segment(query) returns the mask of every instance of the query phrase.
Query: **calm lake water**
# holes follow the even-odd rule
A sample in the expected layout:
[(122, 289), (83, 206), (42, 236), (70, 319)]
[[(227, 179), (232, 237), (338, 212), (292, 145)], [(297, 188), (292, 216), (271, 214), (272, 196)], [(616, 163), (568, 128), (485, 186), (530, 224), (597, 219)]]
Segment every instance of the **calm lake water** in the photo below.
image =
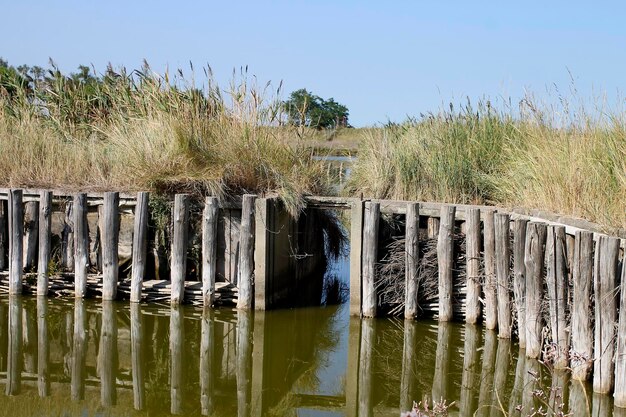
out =
[(556, 409), (561, 402), (576, 415), (608, 416), (613, 409), (610, 396), (593, 396), (587, 387), (569, 380), (565, 374), (552, 374), (540, 362), (527, 360), (510, 341), (498, 340), (495, 333), (475, 326), (424, 321), (413, 322), (389, 319), (361, 320), (349, 317), (347, 305), (266, 312), (204, 311), (191, 307), (164, 307), (83, 300), (73, 301), (26, 297), (0, 298), (0, 376), (5, 387), (0, 404), (0, 416), (181, 415), (251, 416), (270, 415), (285, 416), (398, 415), (415, 401), (425, 397), (451, 400), (450, 415), (527, 415), (532, 406)]

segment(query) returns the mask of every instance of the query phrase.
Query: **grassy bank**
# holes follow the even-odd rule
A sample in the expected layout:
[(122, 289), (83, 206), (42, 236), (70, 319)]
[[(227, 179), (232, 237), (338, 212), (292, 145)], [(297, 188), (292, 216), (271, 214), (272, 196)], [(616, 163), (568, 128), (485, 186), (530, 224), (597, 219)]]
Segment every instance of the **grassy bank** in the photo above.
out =
[(519, 113), (497, 111), (487, 105), (429, 115), (417, 120), (369, 132), (360, 145), (348, 192), (378, 198), (487, 204), (536, 208), (584, 218), (608, 226), (626, 228), (626, 113), (603, 113), (598, 117), (589, 116), (583, 111), (558, 113), (552, 108), (543, 110), (529, 101), (524, 101)]
[(251, 84), (243, 73), (225, 90), (216, 85), (207, 70), (202, 91), (182, 75), (156, 74), (146, 67), (141, 71), (110, 70), (100, 78), (86, 73), (80, 77), (63, 75), (53, 67), (46, 76), (30, 79), (6, 72), (0, 81), (0, 184), (13, 187), (47, 187), (88, 190), (152, 190), (164, 192), (196, 192), (222, 196), (246, 192), (278, 194), (294, 213), (300, 208), (304, 194), (324, 194), (326, 190), (322, 164), (311, 159), (311, 150), (300, 141), (292, 141), (296, 134), (290, 127), (277, 128), (280, 116), (280, 103), (268, 89)]

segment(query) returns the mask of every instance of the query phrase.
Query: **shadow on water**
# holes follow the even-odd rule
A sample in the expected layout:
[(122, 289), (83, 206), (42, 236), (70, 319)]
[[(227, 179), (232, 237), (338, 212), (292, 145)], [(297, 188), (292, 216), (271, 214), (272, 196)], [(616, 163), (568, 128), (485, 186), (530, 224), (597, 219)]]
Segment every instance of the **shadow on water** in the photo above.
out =
[(540, 408), (552, 415), (561, 410), (576, 416), (604, 416), (613, 414), (612, 400), (609, 396), (592, 395), (588, 386), (569, 379), (568, 373), (550, 372), (542, 363), (526, 358), (513, 342), (496, 338), (496, 333), (471, 325), (394, 320), (349, 318), (347, 305), (264, 312), (229, 311), (79, 300), (64, 301), (41, 298), (0, 298), (0, 382), (6, 389), (0, 405), (0, 416), (65, 415), (69, 416), (100, 415), (329, 416), (339, 415), (358, 416), (398, 415), (423, 399), (446, 399), (451, 416), (527, 416)]

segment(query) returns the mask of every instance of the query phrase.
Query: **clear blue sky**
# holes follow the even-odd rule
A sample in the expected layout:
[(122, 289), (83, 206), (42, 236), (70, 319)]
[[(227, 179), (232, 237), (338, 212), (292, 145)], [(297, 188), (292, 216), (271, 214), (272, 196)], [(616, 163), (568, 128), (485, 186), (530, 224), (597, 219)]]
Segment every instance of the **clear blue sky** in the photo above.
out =
[(23, 64), (47, 66), (49, 56), (65, 71), (72, 71), (80, 64), (92, 64), (102, 72), (108, 63), (139, 69), (144, 58), (158, 71), (187, 66), (190, 59), (197, 67), (209, 62), (219, 83), (228, 83), (233, 68), (246, 65), (262, 81), (283, 82), (285, 95), (295, 89), (304, 87), (325, 98), (332, 97), (349, 108), (351, 122), (357, 126), (404, 120), (406, 116), (436, 110), (444, 103), (471, 98), (510, 96), (517, 100), (527, 88), (540, 97), (553, 85), (565, 90), (570, 86), (570, 71), (580, 95), (588, 96), (605, 91), (612, 100), (626, 87), (626, 7), (617, 2), (596, 4), (567, 1), (468, 2), (366, 1), (207, 1), (203, 2), (115, 1), (98, 2), (85, 0), (69, 2), (1, 0), (2, 22), (0, 26), (0, 55), (14, 65)]

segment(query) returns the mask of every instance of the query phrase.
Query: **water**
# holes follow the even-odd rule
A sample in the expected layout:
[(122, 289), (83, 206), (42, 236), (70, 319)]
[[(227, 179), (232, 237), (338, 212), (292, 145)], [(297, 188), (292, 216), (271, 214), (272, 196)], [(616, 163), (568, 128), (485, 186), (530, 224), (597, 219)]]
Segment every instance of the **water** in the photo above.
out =
[(0, 405), (0, 416), (166, 415), (170, 414), (232, 416), (284, 415), (291, 416), (396, 415), (411, 406), (413, 399), (443, 398), (452, 403), (449, 415), (505, 415), (521, 415), (514, 410), (521, 405), (556, 409), (561, 401), (577, 415), (609, 415), (612, 408), (611, 397), (591, 395), (588, 387), (569, 380), (565, 373), (550, 373), (544, 365), (526, 358), (511, 341), (498, 340), (495, 333), (472, 325), (386, 319), (362, 320), (349, 317), (347, 306), (311, 308), (265, 312), (205, 311), (191, 307), (176, 307), (90, 301), (3, 297), (0, 301), (0, 379), (5, 388)]

